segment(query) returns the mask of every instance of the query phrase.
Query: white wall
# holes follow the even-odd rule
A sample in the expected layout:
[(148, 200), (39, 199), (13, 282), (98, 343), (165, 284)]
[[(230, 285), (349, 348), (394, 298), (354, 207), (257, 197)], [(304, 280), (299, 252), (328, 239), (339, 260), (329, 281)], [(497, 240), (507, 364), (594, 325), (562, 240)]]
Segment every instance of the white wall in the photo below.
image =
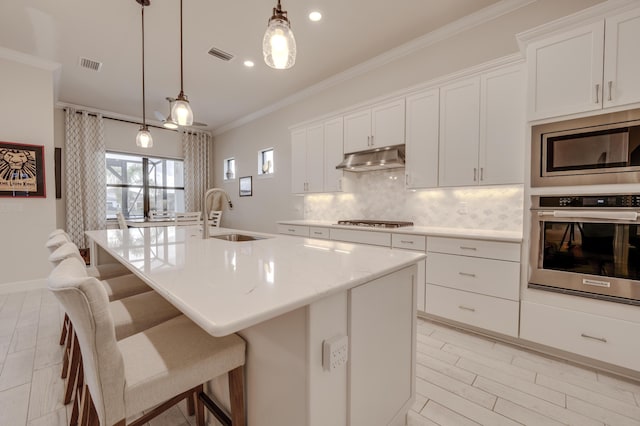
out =
[[(217, 136), (214, 141), (214, 183), (228, 190), (234, 200), (235, 210), (225, 213), (224, 226), (269, 232), (276, 232), (275, 221), (285, 219), (300, 219), (304, 217), (304, 197), (290, 195), (291, 156), (289, 126), (377, 97), (431, 80), (462, 69), (518, 52), (515, 34), (601, 2), (601, 0), (539, 0), (520, 9), (468, 30), (325, 90), (309, 98), (286, 107), (266, 116)], [(254, 175), (254, 197), (237, 198), (237, 182), (223, 183), (222, 172), (223, 158), (236, 157), (238, 176)], [(272, 179), (257, 179), (257, 150), (270, 146), (275, 148), (276, 176)]]
[(44, 146), (44, 154), (46, 175), (46, 198), (0, 198), (0, 230), (3, 244), (0, 245), (0, 256), (3, 272), (0, 278), (0, 293), (11, 284), (16, 284), (12, 289), (27, 288), (33, 281), (46, 278), (50, 271), (48, 252), (44, 246), (48, 235), (55, 227), (54, 144), (53, 111), (54, 102), (53, 77), (54, 64), (44, 64), (37, 60), (32, 60), (24, 55), (2, 49), (0, 55), (0, 91), (3, 101), (0, 102), (0, 141)]

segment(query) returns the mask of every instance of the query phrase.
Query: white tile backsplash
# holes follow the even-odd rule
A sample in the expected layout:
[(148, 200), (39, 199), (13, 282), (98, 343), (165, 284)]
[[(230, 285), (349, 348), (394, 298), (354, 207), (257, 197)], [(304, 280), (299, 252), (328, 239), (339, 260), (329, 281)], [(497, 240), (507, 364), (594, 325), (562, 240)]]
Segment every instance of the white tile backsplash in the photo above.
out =
[(412, 191), (404, 190), (404, 170), (400, 170), (375, 171), (360, 173), (345, 173), (343, 187), (349, 191), (344, 193), (306, 195), (304, 205), (304, 218), (308, 220), (335, 221), (342, 219), (408, 220), (419, 226), (430, 226), (513, 231), (522, 231), (523, 221), (523, 185), (505, 185), (486, 187), (440, 188)]

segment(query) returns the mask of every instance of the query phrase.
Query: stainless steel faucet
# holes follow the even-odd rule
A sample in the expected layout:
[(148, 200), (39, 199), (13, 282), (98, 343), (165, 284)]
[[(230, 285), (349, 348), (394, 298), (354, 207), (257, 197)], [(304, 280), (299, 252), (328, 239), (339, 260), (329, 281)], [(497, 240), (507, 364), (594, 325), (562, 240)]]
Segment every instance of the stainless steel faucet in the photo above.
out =
[(216, 193), (220, 192), (225, 196), (230, 209), (233, 209), (233, 205), (229, 196), (226, 191), (220, 188), (212, 188), (207, 190), (204, 196), (203, 205), (204, 219), (203, 223), (204, 227), (203, 232), (203, 239), (209, 239), (209, 223), (208, 225), (209, 218), (208, 201), (209, 197)]

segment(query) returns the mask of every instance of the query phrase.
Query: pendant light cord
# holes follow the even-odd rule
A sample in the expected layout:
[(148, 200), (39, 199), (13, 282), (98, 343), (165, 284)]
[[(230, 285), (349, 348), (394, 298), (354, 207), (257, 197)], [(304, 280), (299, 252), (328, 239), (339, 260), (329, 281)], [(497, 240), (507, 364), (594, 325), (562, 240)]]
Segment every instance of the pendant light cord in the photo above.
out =
[(146, 123), (145, 92), (145, 47), (144, 36), (145, 32), (144, 29), (144, 1), (141, 6), (142, 6), (142, 88), (143, 110), (143, 127), (146, 127)]
[(181, 78), (181, 95), (184, 95), (183, 86), (183, 0), (180, 0), (180, 62), (181, 72), (180, 70)]

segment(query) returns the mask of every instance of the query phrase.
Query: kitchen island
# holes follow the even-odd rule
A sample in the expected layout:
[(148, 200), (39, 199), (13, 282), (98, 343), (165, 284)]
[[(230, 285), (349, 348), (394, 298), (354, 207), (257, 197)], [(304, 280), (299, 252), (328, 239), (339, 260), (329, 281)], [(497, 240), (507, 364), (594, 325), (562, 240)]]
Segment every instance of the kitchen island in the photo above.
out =
[[(249, 233), (258, 239), (250, 241), (227, 241), (216, 236), (245, 232), (216, 228), (208, 240), (201, 239), (200, 227), (160, 227), (122, 230), (91, 231), (86, 234), (92, 242), (94, 260), (101, 263), (107, 255), (121, 262), (211, 335), (221, 336), (236, 332), (247, 341), (246, 400), (248, 424), (260, 426), (303, 425), (402, 425), (415, 393), (416, 264), (424, 258), (423, 254), (359, 245), (278, 235)], [(211, 382), (209, 392), (225, 405), (227, 398), (226, 380), (216, 379)], [(332, 361), (323, 358), (323, 346), (332, 341), (338, 356)], [(348, 344), (348, 362), (343, 365), (340, 347), (341, 342)]]

